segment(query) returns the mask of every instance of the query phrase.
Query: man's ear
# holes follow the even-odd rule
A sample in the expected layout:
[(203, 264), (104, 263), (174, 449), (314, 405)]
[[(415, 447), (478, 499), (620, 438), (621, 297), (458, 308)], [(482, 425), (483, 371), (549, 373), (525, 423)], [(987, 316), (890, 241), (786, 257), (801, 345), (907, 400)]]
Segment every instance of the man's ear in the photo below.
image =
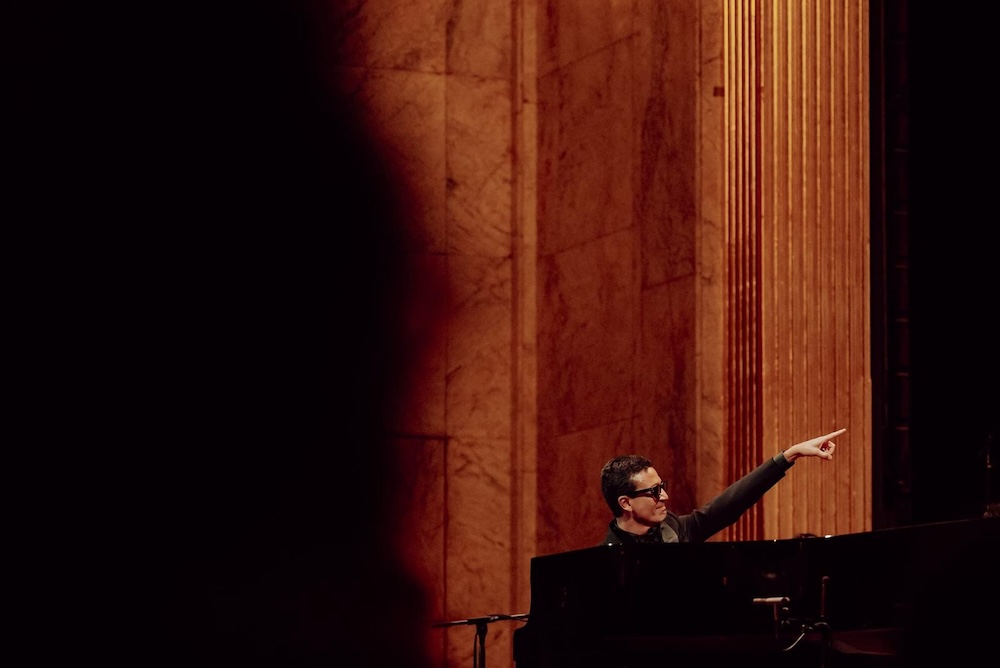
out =
[(621, 508), (627, 511), (631, 511), (631, 500), (627, 495), (623, 495), (618, 497), (618, 503)]

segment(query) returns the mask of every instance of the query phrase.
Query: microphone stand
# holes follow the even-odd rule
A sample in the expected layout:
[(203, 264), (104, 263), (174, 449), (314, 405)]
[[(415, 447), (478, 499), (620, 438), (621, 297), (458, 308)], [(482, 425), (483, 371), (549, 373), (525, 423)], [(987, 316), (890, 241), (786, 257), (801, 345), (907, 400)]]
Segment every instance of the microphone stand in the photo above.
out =
[(992, 497), (992, 490), (991, 486), (993, 473), (992, 455), (994, 443), (994, 433), (988, 432), (986, 436), (985, 443), (981, 452), (984, 457), (984, 506), (983, 517), (989, 517), (1000, 516), (1000, 503), (995, 502)]
[(810, 633), (821, 633), (819, 664), (820, 668), (824, 668), (827, 664), (832, 644), (832, 630), (830, 624), (826, 621), (827, 593), (830, 582), (830, 577), (824, 575), (821, 579), (820, 606), (819, 616), (817, 620), (782, 618), (789, 610), (787, 605), (791, 600), (787, 597), (779, 597), (753, 598), (753, 604), (768, 604), (774, 606), (775, 637), (779, 636), (779, 630), (790, 628), (796, 624), (800, 625), (798, 638), (788, 646), (782, 649), (783, 652), (790, 652)]
[[(492, 622), (505, 620), (518, 621), (525, 621), (529, 618), (527, 613), (511, 615), (498, 614), (475, 618), (466, 619), (443, 622), (437, 622), (431, 625), (435, 628), (439, 628), (463, 625), (476, 625), (476, 633), (473, 656), (473, 668), (486, 668), (486, 647), (487, 625)], [(476, 645), (478, 645), (478, 659), (476, 652)]]

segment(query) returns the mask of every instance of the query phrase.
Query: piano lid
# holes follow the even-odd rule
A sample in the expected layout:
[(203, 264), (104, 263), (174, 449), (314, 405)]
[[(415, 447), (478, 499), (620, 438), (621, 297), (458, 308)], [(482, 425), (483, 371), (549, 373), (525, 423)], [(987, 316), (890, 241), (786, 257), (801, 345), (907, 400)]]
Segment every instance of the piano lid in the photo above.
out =
[(996, 564), (1000, 563), (1000, 518), (983, 518), (833, 536), (764, 541), (716, 542), (697, 544), (653, 544), (607, 545), (536, 557), (531, 560), (531, 604), (527, 624), (513, 634), (517, 667), (537, 665), (529, 657), (543, 650), (620, 645), (626, 638), (631, 646), (663, 646), (668, 638), (675, 649), (680, 638), (690, 645), (702, 637), (710, 647), (725, 645), (712, 639), (743, 637), (746, 647), (761, 640), (772, 649), (817, 624), (833, 633), (863, 637), (865, 632), (912, 628), (927, 615), (929, 604), (950, 594), (961, 601), (996, 589)]

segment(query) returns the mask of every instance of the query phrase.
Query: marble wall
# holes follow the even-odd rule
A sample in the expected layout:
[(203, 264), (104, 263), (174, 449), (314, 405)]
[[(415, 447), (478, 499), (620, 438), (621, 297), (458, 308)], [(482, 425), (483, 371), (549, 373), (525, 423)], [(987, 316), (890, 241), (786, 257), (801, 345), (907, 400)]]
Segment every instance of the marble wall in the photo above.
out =
[[(400, 483), (408, 488), (407, 531), (401, 542), (411, 564), (431, 592), (433, 618), (444, 622), (511, 611), (512, 497), (511, 488), (513, 292), (512, 189), (513, 156), (512, 131), (513, 14), (518, 5), (481, 0), (457, 3), (432, 0), (404, 3), (379, 0), (354, 3), (334, 11), (331, 21), (338, 27), (331, 56), (336, 62), (337, 80), (380, 137), (396, 177), (412, 200), (409, 224), (416, 263), (436, 279), (435, 314), (413, 313), (411, 334), (424, 341), (416, 367), (408, 373), (408, 400), (394, 426), (402, 473)], [(429, 630), (430, 652), (442, 663), (458, 666), (472, 663), (473, 625)], [(491, 664), (511, 655), (511, 626), (491, 625), (488, 643)]]
[[(601, 540), (608, 515), (599, 491), (599, 469), (609, 457), (625, 451), (644, 451), (683, 480), (694, 459), (687, 450), (694, 434), (696, 145), (698, 3), (606, 0), (449, 3), (425, 0), (404, 5), (387, 1), (360, 2), (332, 17), (339, 30), (333, 53), (340, 83), (380, 136), (397, 178), (413, 197), (411, 232), (418, 264), (442, 280), (445, 308), (433, 323), (413, 317), (416, 331), (434, 330), (414, 373), (410, 399), (395, 429), (411, 495), (409, 559), (432, 593), (435, 619), (451, 621), (497, 613), (527, 613), (529, 556), (593, 545)], [(473, 628), (460, 626), (434, 631), (429, 641), (442, 661), (461, 666), (471, 662)], [(492, 623), (487, 641), (491, 664), (511, 656), (512, 623)], [(537, 422), (528, 428), (514, 407), (537, 401)], [(682, 504), (695, 495), (683, 483), (674, 493)], [(537, 327), (537, 352), (521, 345)]]
[[(538, 552), (547, 553), (599, 544), (610, 516), (599, 491), (599, 470), (610, 457), (627, 452), (642, 452), (679, 480), (686, 478), (694, 432), (695, 310), (697, 143), (698, 6), (694, 3), (598, 3), (604, 11), (583, 12), (560, 3), (557, 11), (539, 15), (539, 82), (539, 210), (538, 231), (539, 291)], [(683, 483), (672, 494), (683, 504), (694, 492)]]

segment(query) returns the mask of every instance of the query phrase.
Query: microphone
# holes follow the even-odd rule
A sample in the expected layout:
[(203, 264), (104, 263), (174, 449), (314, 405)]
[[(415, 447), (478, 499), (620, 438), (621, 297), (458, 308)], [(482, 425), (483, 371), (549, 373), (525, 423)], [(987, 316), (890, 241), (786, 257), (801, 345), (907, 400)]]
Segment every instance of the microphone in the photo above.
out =
[(756, 597), (752, 599), (753, 604), (768, 605), (786, 605), (791, 600), (787, 597)]

